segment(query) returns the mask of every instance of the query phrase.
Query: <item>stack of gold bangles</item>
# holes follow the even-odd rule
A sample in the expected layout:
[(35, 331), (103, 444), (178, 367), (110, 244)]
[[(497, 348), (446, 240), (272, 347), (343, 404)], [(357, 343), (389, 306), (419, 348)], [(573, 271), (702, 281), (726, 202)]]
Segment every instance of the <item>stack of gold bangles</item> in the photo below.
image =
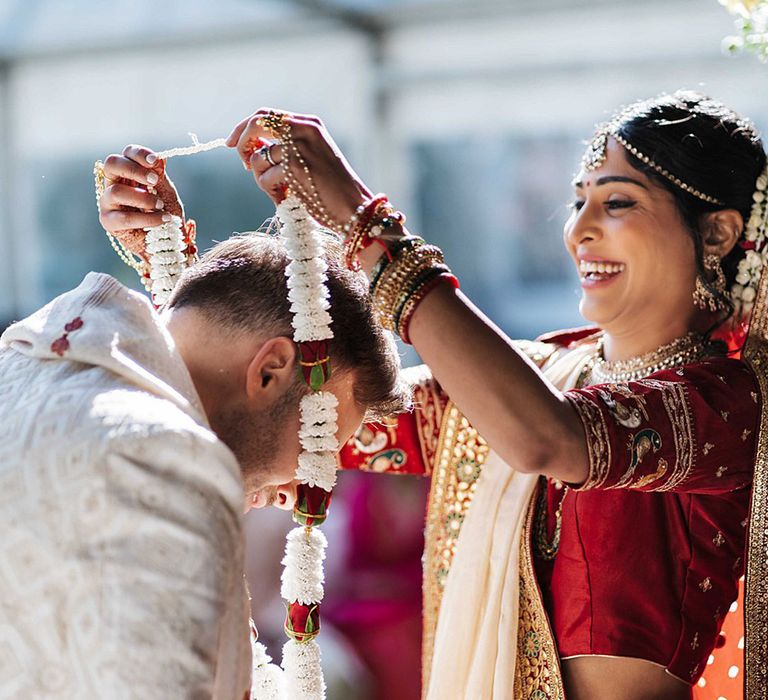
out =
[(444, 261), (443, 253), (438, 247), (427, 244), (423, 239), (416, 237), (406, 237), (399, 240), (390, 247), (388, 254), (381, 256), (372, 273), (370, 290), (381, 322), (386, 329), (396, 331), (404, 342), (410, 343), (408, 332), (410, 321), (417, 307), (430, 291), (443, 282), (449, 282), (454, 288), (458, 288), (458, 281)]

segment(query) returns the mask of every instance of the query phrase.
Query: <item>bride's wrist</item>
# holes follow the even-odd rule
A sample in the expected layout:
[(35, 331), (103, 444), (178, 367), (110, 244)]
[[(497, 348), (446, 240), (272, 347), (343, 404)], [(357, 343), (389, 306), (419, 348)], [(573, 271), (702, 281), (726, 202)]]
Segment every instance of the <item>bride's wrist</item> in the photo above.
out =
[(388, 255), (388, 249), (391, 244), (407, 235), (404, 226), (406, 217), (403, 213), (395, 209), (383, 193), (368, 197), (359, 205), (343, 226), (342, 232), (345, 237), (345, 263), (348, 268), (354, 270), (364, 269), (368, 274), (381, 255)]
[(397, 225), (384, 236), (382, 236), (374, 243), (361, 250), (358, 256), (359, 265), (370, 281), (377, 265), (382, 262), (391, 258), (391, 249), (396, 246), (398, 242), (412, 236), (403, 225)]

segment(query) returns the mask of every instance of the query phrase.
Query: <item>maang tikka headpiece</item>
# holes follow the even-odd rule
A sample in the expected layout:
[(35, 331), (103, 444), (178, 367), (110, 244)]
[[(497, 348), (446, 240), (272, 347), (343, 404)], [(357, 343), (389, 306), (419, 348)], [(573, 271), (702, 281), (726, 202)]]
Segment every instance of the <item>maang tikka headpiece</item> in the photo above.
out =
[(619, 133), (619, 126), (624, 120), (626, 116), (624, 112), (620, 116), (609, 122), (599, 125), (582, 159), (582, 167), (587, 171), (595, 170), (603, 164), (607, 156), (608, 137), (612, 137), (636, 158), (686, 192), (702, 200), (715, 205), (726, 206), (723, 201), (702, 192), (681, 180), (631, 144)]

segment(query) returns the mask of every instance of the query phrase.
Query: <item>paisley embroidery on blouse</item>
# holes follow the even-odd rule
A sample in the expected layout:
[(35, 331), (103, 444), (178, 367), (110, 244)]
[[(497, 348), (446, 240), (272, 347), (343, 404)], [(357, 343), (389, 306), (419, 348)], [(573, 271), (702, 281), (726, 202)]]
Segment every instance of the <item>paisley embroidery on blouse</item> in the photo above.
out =
[[(597, 393), (606, 405), (610, 413), (619, 424), (626, 428), (635, 429), (639, 427), (643, 421), (648, 422), (649, 419), (645, 397), (634, 393), (627, 384), (611, 384), (607, 386), (607, 390), (597, 389)], [(616, 394), (635, 403), (635, 407), (630, 407), (618, 402), (613, 398)]]
[(662, 446), (662, 442), (661, 437), (658, 432), (652, 429), (645, 429), (630, 437), (628, 448), (630, 452), (630, 464), (628, 469), (618, 482), (610, 488), (621, 488), (627, 485), (631, 480), (637, 468), (643, 461), (648, 454), (658, 452)]
[(378, 473), (387, 472), (396, 472), (400, 470), (402, 466), (406, 464), (407, 460), (407, 454), (404, 450), (398, 449), (388, 449), (380, 452), (372, 456), (367, 463), (365, 470)]
[(646, 486), (663, 477), (667, 473), (668, 467), (668, 462), (663, 458), (659, 458), (657, 470), (653, 473), (639, 478), (637, 481), (630, 485), (630, 488), (641, 488)]

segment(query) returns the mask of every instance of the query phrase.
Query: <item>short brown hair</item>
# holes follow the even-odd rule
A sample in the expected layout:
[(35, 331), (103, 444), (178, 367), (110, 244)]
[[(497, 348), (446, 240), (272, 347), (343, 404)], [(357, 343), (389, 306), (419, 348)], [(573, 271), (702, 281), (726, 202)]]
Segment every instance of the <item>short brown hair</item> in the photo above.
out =
[[(170, 309), (194, 305), (217, 323), (234, 331), (258, 332), (292, 337), (291, 314), (285, 272), (289, 259), (283, 244), (275, 235), (267, 233), (250, 233), (235, 236), (216, 245), (202, 256), (199, 262), (184, 272), (167, 305)], [(355, 371), (354, 399), (366, 412), (366, 420), (375, 420), (407, 410), (410, 406), (410, 389), (401, 376), (397, 349), (392, 335), (381, 327), (376, 318), (364, 275), (350, 271), (343, 266), (341, 245), (334, 234), (328, 233), (326, 242), (327, 284), (330, 292), (333, 339), (329, 345), (333, 369)]]

